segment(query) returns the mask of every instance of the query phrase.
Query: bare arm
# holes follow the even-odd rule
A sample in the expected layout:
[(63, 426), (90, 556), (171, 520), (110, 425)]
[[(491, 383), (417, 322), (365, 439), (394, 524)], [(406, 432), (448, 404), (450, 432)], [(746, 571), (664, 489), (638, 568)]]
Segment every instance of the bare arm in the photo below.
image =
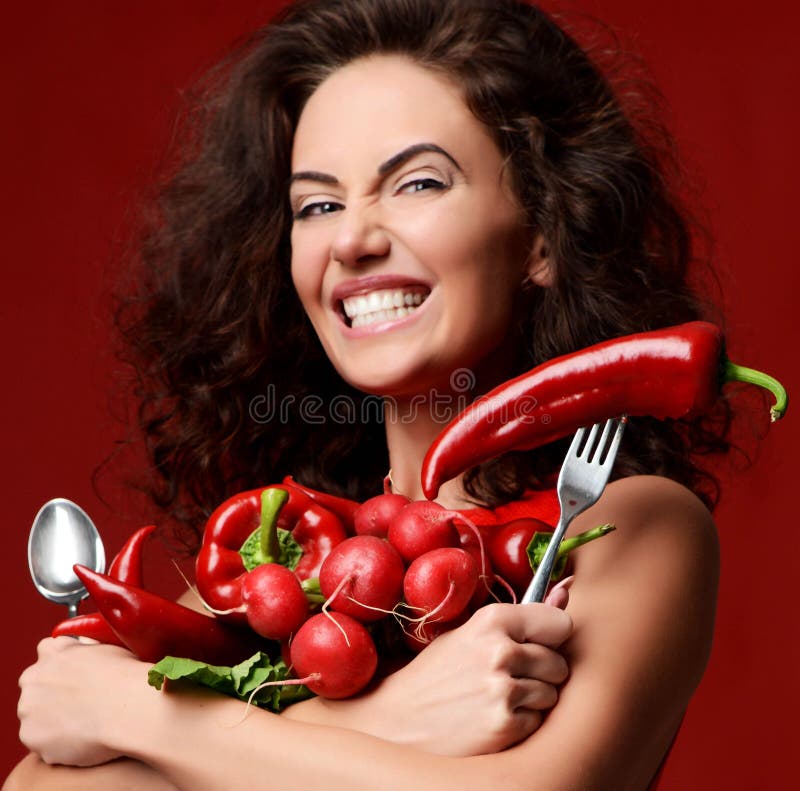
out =
[(176, 791), (176, 787), (154, 769), (138, 761), (124, 758), (92, 767), (53, 766), (46, 764), (36, 755), (31, 753), (22, 760), (12, 771), (3, 784), (2, 791), (88, 791), (107, 791), (112, 788), (118, 791)]
[[(416, 660), (376, 691), (371, 708), (363, 701), (361, 717), (341, 717), (349, 727), (382, 732), (384, 739), (350, 730), (255, 711), (240, 725), (241, 704), (201, 690), (183, 689), (160, 695), (144, 688), (134, 695), (121, 693), (143, 686), (140, 664), (120, 657), (116, 675), (119, 694), (102, 703), (103, 729), (91, 720), (98, 712), (89, 711), (81, 730), (103, 740), (98, 749), (130, 755), (150, 765), (181, 788), (214, 789), (235, 786), (281, 788), (302, 778), (306, 785), (325, 784), (327, 788), (436, 788), (446, 787), (483, 788), (499, 783), (510, 788), (645, 788), (670, 741), (707, 659), (713, 623), (717, 570), (716, 537), (708, 514), (695, 497), (673, 483), (653, 478), (635, 478), (612, 484), (599, 504), (574, 524), (575, 531), (602, 521), (615, 521), (619, 531), (578, 555), (570, 611), (575, 623), (575, 635), (567, 646), (572, 673), (556, 707), (539, 730), (517, 746), (495, 754), (458, 758), (430, 754), (406, 744), (392, 743), (391, 723), (405, 727), (401, 713), (410, 706), (426, 707), (424, 696), (415, 694), (424, 686), (425, 664)], [(537, 612), (522, 607), (494, 606), (483, 609), (463, 629), (503, 629), (518, 642)], [(295, 712), (324, 724), (331, 711), (318, 703)], [(476, 723), (452, 721), (454, 729), (474, 727)]]

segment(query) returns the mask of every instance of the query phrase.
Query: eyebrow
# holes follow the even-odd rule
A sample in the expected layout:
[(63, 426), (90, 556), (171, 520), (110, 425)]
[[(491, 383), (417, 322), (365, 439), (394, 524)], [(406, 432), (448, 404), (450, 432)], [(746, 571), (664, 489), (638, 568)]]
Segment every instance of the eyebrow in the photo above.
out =
[[(410, 145), (388, 159), (379, 166), (377, 171), (379, 175), (384, 175), (421, 153), (430, 152), (444, 155), (457, 169), (462, 170), (460, 165), (453, 156), (440, 146), (433, 143), (423, 142)], [(301, 171), (290, 175), (290, 185), (298, 181), (314, 181), (320, 183), (335, 185), (339, 184), (338, 179), (333, 175), (318, 171)]]

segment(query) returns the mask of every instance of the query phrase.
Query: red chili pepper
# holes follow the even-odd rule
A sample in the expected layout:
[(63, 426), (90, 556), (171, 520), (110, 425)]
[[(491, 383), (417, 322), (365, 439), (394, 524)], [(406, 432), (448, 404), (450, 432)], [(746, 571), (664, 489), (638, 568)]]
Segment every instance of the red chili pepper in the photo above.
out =
[(131, 535), (111, 563), (107, 573), (112, 578), (137, 587), (142, 587), (143, 581), (143, 551), (146, 540), (155, 529), (155, 525), (150, 525), (141, 528)]
[[(206, 603), (216, 611), (230, 611), (242, 607), (242, 584), (247, 572), (239, 551), (245, 542), (264, 520), (262, 539), (266, 535), (270, 520), (276, 521), (277, 527), (289, 531), (303, 553), (294, 571), (301, 581), (318, 576), (322, 562), (336, 545), (348, 537), (339, 519), (294, 485), (275, 485), (245, 492), (231, 498), (217, 508), (208, 520), (196, 564), (196, 580), (199, 592)], [(225, 612), (225, 617), (242, 624), (246, 622), (245, 614), (238, 612)], [(262, 496), (264, 492), (285, 493), (283, 497), (265, 500), (265, 511), (262, 515)], [(274, 547), (265, 554), (265, 562), (280, 562)], [(286, 501), (277, 504), (278, 499)]]
[[(143, 573), (142, 555), (145, 541), (155, 529), (154, 524), (140, 528), (130, 536), (110, 565), (107, 575), (114, 579), (138, 587), (142, 587)], [(123, 645), (101, 613), (91, 613), (73, 618), (68, 618), (56, 625), (52, 631), (50, 636), (85, 636), (109, 644)]]
[(54, 627), (51, 632), (52, 637), (64, 636), (81, 637), (87, 637), (102, 643), (126, 647), (111, 628), (102, 614), (98, 612), (81, 615), (63, 620)]
[(746, 381), (769, 389), (776, 398), (770, 414), (774, 421), (782, 416), (787, 406), (787, 394), (779, 382), (765, 374), (733, 364), (725, 356), (721, 329), (707, 322), (696, 321), (672, 327), (613, 339), (547, 362), (495, 388), (465, 409), (442, 431), (426, 454), (422, 470), (422, 488), (429, 500), (437, 495), (440, 485), (469, 468), (510, 451), (532, 449), (573, 433), (577, 428), (623, 414), (667, 418), (680, 418), (704, 413), (713, 406), (725, 381)]
[(287, 476), (282, 480), (284, 485), (298, 489), (338, 517), (349, 534), (355, 535), (354, 523), (355, 513), (361, 505), (359, 502), (317, 491), (298, 483), (291, 476)]
[(76, 564), (75, 572), (82, 581), (110, 626), (124, 645), (138, 658), (150, 662), (156, 662), (166, 656), (188, 657), (211, 664), (234, 665), (253, 655), (264, 643), (251, 632), (246, 632), (152, 593)]

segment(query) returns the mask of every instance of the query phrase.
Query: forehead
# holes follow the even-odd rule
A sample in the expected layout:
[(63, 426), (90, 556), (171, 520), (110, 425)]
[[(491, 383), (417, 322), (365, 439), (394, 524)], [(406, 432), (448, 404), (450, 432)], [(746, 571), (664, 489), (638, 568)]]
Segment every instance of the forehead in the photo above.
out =
[(293, 170), (311, 168), (325, 170), (348, 160), (373, 158), (382, 161), (408, 145), (422, 141), (437, 143), (455, 155), (459, 152), (466, 161), (473, 157), (485, 157), (489, 149), (500, 155), (488, 130), (471, 112), (464, 101), (461, 88), (448, 77), (421, 66), (403, 56), (381, 55), (357, 60), (339, 69), (326, 79), (310, 97), (300, 117), (294, 139), (292, 160)]

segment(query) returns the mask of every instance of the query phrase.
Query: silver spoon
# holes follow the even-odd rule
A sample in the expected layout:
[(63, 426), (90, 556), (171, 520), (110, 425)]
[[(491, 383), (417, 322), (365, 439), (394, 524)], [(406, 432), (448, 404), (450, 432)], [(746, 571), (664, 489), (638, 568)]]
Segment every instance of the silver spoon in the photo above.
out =
[(36, 589), (46, 598), (56, 603), (67, 605), (69, 618), (77, 616), (77, 604), (89, 594), (73, 570), (73, 565), (79, 563), (99, 572), (105, 571), (105, 553), (101, 538), (92, 520), (78, 505), (68, 499), (56, 498), (45, 503), (36, 515), (31, 528), (28, 545), (28, 560), (31, 576)]

